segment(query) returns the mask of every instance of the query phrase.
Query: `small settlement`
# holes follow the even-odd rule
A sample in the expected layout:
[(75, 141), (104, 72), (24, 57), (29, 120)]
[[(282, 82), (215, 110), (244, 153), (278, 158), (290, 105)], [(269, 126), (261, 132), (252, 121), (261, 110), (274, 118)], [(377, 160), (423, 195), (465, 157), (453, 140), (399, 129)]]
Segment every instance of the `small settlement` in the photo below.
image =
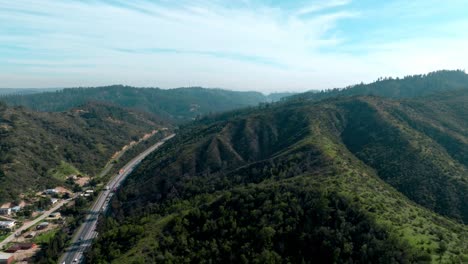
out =
[[(64, 226), (65, 221), (60, 212), (49, 210), (62, 201), (68, 202), (74, 200), (69, 198), (78, 196), (78, 193), (74, 193), (62, 187), (56, 187), (33, 194), (24, 195), (20, 196), (21, 202), (0, 204), (0, 237), (4, 238), (14, 236), (14, 238), (7, 240), (10, 242), (4, 242), (0, 240), (1, 245), (0, 252), (0, 264), (23, 263), (35, 255), (40, 250), (41, 236), (47, 236), (47, 232), (55, 232), (55, 230)], [(41, 220), (31, 225), (27, 228), (23, 228), (23, 224), (27, 224), (42, 216)], [(81, 195), (92, 196), (95, 191), (89, 190), (83, 193)], [(77, 177), (77, 181), (82, 179)]]

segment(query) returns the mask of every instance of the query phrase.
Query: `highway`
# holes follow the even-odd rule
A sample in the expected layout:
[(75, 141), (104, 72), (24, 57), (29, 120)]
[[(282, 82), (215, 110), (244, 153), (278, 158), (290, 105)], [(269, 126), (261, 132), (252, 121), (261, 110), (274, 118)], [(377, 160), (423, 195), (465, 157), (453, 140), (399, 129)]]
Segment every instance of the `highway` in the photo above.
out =
[(165, 143), (166, 141), (175, 136), (175, 134), (171, 134), (135, 157), (122, 168), (121, 172), (110, 180), (107, 185), (109, 188), (102, 191), (92, 206), (85, 218), (84, 222), (75, 233), (71, 240), (70, 248), (69, 246), (60, 258), (58, 263), (81, 263), (83, 260), (83, 253), (91, 244), (93, 240), (98, 234), (95, 230), (100, 212), (108, 209), (110, 199), (113, 194), (113, 190), (119, 187), (122, 182), (145, 157)]

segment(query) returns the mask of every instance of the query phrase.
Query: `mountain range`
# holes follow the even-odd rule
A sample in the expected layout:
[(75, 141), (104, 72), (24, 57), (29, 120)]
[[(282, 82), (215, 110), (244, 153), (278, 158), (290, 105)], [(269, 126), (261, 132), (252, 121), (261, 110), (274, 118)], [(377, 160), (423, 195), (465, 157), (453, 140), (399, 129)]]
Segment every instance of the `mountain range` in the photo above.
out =
[(262, 103), (280, 100), (281, 98), (293, 94), (291, 93), (274, 93), (267, 95), (257, 92), (242, 92), (217, 89), (210, 89), (198, 87), (169, 89), (149, 88), (140, 88), (118, 85), (90, 88), (69, 88), (53, 92), (49, 92), (34, 94), (24, 94), (5, 96), (1, 99), (11, 105), (16, 106), (20, 105), (38, 111), (49, 111), (58, 112), (82, 105), (90, 101), (111, 103), (122, 107), (134, 109), (151, 113), (156, 115), (169, 121), (178, 123), (190, 121), (201, 115), (256, 105)]
[(145, 159), (127, 179), (111, 201), (112, 210), (101, 219), (97, 230), (99, 234), (87, 256), (88, 263), (313, 263), (468, 263), (468, 143), (468, 75), (462, 71), (439, 71), (402, 78), (382, 78), (373, 83), (355, 85), (344, 88), (293, 94), (288, 93), (265, 95), (255, 92), (238, 92), (215, 89), (195, 88), (163, 89), (114, 86), (91, 88), (72, 88), (54, 92), (2, 96), (0, 107), (0, 161), (0, 200), (13, 200), (19, 195), (64, 183), (64, 175), (71, 171), (95, 176), (113, 154), (123, 146), (155, 129), (166, 127), (178, 134)]
[(468, 154), (468, 83), (465, 72), (441, 72), (395, 80), (384, 80), (367, 86), (376, 93), (360, 92), (363, 86), (351, 87), (341, 91), (323, 92), (319, 99), (313, 92), (297, 95), (277, 103), (206, 116), (179, 129), (175, 138), (143, 161), (118, 192), (112, 203), (112, 212), (100, 223), (98, 239), (88, 257), (92, 263), (175, 263), (183, 262), (248, 263), (409, 263), (422, 262), (463, 263), (468, 261), (467, 226)]

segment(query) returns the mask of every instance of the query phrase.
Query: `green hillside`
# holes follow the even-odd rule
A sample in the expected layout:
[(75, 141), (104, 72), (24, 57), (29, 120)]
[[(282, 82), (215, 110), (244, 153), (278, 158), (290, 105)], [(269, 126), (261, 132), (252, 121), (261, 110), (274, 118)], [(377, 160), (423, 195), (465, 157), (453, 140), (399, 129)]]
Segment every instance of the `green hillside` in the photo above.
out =
[(346, 96), (354, 96), (371, 95), (389, 98), (413, 98), (430, 95), (436, 93), (457, 90), (463, 88), (468, 88), (468, 74), (461, 70), (453, 71), (443, 70), (426, 74), (409, 76), (402, 78), (381, 78), (377, 81), (372, 83), (352, 85), (342, 89), (335, 88), (318, 92), (314, 91), (291, 96), (292, 99), (309, 100), (320, 100), (328, 98)]
[(112, 86), (93, 88), (70, 88), (55, 92), (24, 95), (5, 96), (1, 99), (12, 105), (22, 105), (34, 110), (45, 111), (64, 111), (91, 101), (106, 102), (155, 114), (172, 121), (188, 121), (204, 114), (219, 112), (250, 106), (254, 106), (262, 102), (275, 101), (288, 94), (273, 94), (266, 96), (258, 92), (240, 92), (217, 89), (208, 89), (196, 87), (188, 88), (166, 89), (150, 88), (136, 88), (127, 86), (116, 85)]
[(110, 216), (101, 223), (99, 237), (89, 257), (92, 263), (177, 263), (182, 262), (251, 263), (401, 263), (424, 262), (462, 263), (468, 261), (467, 227), (462, 223), (468, 220), (467, 196), (468, 190), (466, 155), (468, 147), (466, 98), (468, 90), (460, 90), (431, 97), (409, 100), (391, 100), (374, 97), (351, 97), (330, 99), (319, 102), (295, 100), (207, 117), (181, 129), (176, 137), (144, 161), (119, 192)]
[(140, 113), (105, 104), (89, 104), (63, 113), (53, 113), (35, 112), (19, 107), (9, 107), (0, 103), (0, 134), (2, 139), (0, 143), (0, 186), (0, 202), (9, 199), (16, 199), (19, 193), (31, 190), (36, 191), (62, 183), (66, 176), (79, 172), (94, 175), (100, 170), (115, 152), (131, 141), (139, 138), (157, 128), (162, 126), (161, 121), (152, 115)]

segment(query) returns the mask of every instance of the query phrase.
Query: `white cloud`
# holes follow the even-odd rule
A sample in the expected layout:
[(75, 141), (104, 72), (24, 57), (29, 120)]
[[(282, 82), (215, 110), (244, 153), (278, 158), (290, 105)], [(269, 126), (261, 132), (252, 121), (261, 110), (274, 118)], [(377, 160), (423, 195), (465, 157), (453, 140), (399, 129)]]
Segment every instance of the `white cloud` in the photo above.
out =
[(325, 10), (331, 8), (342, 6), (344, 6), (350, 3), (352, 1), (348, 0), (332, 0), (328, 1), (318, 1), (311, 4), (303, 7), (296, 11), (295, 14), (299, 16), (307, 15), (310, 14)]
[[(341, 45), (347, 41), (347, 35), (339, 29), (339, 22), (361, 18), (362, 14), (349, 6), (351, 1), (335, 0), (327, 2), (317, 1), (291, 9), (268, 6), (247, 1), (235, 6), (228, 6), (225, 1), (152, 2), (148, 1), (132, 1), (130, 6), (110, 5), (106, 2), (96, 1), (88, 3), (77, 1), (8, 1), (0, 11), (0, 23), (16, 30), (15, 34), (0, 33), (0, 48), (4, 45), (25, 47), (28, 51), (5, 54), (7, 59), (0, 61), (2, 86), (54, 87), (59, 86), (88, 86), (118, 83), (140, 86), (174, 87), (196, 85), (237, 89), (276, 90), (299, 90), (338, 87), (362, 81), (370, 81), (380, 76), (407, 74), (430, 69), (464, 65), (462, 61), (468, 61), (464, 51), (453, 52), (461, 47), (454, 38), (440, 43), (433, 40), (422, 49), (420, 40), (411, 39), (404, 43), (389, 41), (385, 45), (364, 41), (347, 51)], [(13, 12), (12, 9), (39, 13), (47, 15), (32, 15), (25, 12)], [(367, 51), (358, 53), (352, 51), (357, 48)], [(438, 44), (451, 49), (437, 48)], [(136, 51), (132, 52), (117, 51), (123, 49)]]

